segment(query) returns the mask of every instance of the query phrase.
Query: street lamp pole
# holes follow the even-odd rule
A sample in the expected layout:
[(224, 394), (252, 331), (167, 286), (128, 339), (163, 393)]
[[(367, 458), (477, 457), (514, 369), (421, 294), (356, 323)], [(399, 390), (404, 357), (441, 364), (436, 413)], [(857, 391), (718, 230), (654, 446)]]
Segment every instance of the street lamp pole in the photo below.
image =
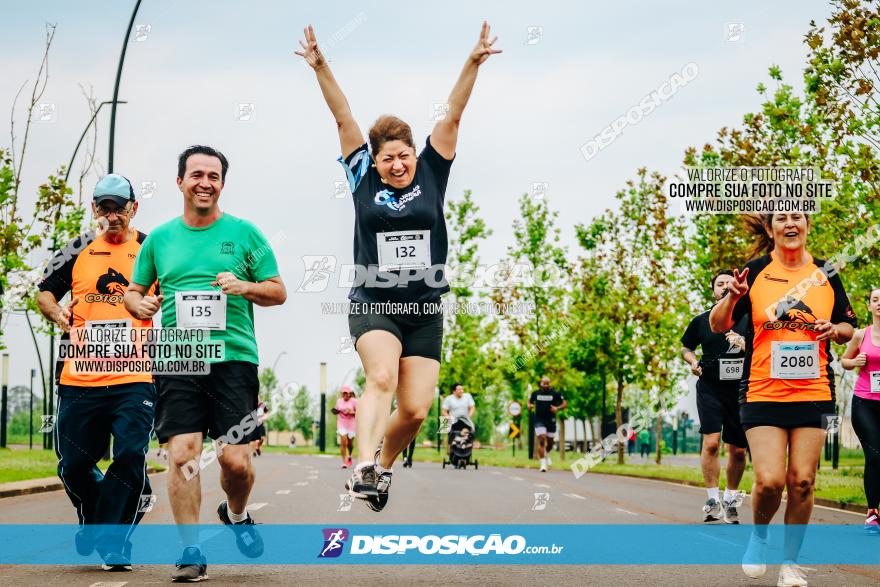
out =
[(29, 450), (33, 450), (33, 407), (34, 385), (34, 379), (36, 375), (36, 369), (32, 368), (30, 372), (30, 387), (29, 410)]
[(282, 356), (286, 355), (288, 353), (285, 351), (281, 351), (277, 357), (276, 358), (273, 364), (272, 369), (273, 374), (274, 374), (278, 363)]
[(8, 393), (9, 371), (9, 353), (2, 353), (2, 363), (2, 387), (0, 387), (0, 448), (6, 448), (7, 444), (7, 411)]
[(326, 409), (327, 368), (327, 362), (320, 362), (320, 406), (319, 429), (319, 450), (323, 453), (326, 449), (326, 438), (325, 434), (326, 428), (326, 419), (325, 415)]
[(116, 107), (118, 103), (118, 97), (122, 71), (127, 48), (131, 31), (142, 0), (137, 0), (128, 25), (122, 48), (118, 65), (112, 102), (109, 143), (108, 168), (108, 173), (113, 173), (114, 163), (115, 129), (116, 113)]
[[(95, 120), (102, 107), (107, 104), (112, 104), (112, 101), (103, 101), (98, 106), (82, 133), (69, 162), (64, 179), (65, 184), (67, 183), (75, 158), (82, 143), (85, 137)], [(126, 104), (128, 101), (117, 101), (121, 104)]]

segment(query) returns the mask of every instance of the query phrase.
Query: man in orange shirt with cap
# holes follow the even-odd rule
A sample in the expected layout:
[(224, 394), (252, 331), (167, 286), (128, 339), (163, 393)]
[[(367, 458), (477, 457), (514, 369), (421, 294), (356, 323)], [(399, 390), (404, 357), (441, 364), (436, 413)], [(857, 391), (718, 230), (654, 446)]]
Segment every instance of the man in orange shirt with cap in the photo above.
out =
[[(96, 549), (104, 561), (103, 569), (110, 571), (130, 571), (131, 532), (152, 504), (153, 496), (145, 466), (146, 454), (153, 425), (156, 394), (151, 372), (101, 372), (73, 359), (65, 361), (57, 380), (59, 401), (54, 430), (59, 458), (58, 474), (77, 512), (80, 526), (75, 541), (77, 551), (84, 556)], [(152, 320), (133, 320), (123, 305), (123, 297), (137, 254), (146, 235), (129, 227), (138, 207), (130, 182), (120, 175), (109, 174), (96, 184), (92, 208), (100, 229), (80, 235), (55, 254), (38, 287), (37, 303), (43, 315), (63, 330), (61, 356), (66, 348), (72, 348), (70, 331), (124, 329), (152, 327)], [(111, 436), (113, 440), (113, 462), (104, 474), (96, 465), (109, 449)], [(69, 293), (70, 303), (58, 304)]]

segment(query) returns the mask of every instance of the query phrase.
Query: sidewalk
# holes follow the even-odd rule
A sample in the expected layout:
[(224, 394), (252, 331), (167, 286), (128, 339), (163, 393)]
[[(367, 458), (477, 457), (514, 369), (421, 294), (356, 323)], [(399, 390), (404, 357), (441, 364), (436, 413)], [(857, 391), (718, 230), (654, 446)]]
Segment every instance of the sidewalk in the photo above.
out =
[[(63, 489), (63, 485), (60, 478), (56, 477), (52, 477), (33, 479), (4, 483), (0, 483), (0, 499), (10, 497), (54, 491)], [(161, 472), (154, 467), (147, 467), (147, 474), (155, 474)]]

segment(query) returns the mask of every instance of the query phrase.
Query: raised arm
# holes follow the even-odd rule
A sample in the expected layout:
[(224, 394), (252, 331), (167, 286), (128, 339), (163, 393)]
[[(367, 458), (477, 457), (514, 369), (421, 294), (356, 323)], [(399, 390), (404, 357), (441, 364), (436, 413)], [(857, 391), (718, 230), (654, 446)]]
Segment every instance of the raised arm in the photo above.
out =
[(709, 320), (711, 330), (715, 333), (719, 333), (726, 332), (734, 327), (733, 312), (737, 302), (748, 292), (749, 288), (747, 280), (749, 269), (747, 268), (741, 273), (734, 268), (734, 279), (730, 283), (727, 294), (713, 307), (710, 313)]
[(448, 108), (445, 118), (436, 123), (431, 135), (431, 144), (440, 155), (447, 159), (452, 159), (455, 154), (458, 133), (461, 117), (470, 97), (476, 79), (479, 66), (486, 61), (489, 57), (503, 51), (492, 48), (498, 37), (489, 39), (490, 28), (488, 23), (484, 21), (478, 43), (470, 54), (448, 99)]
[(343, 158), (346, 157), (365, 142), (363, 135), (353, 117), (347, 100), (331, 71), (318, 45), (312, 25), (310, 25), (304, 30), (305, 40), (299, 41), (303, 51), (294, 51), (298, 55), (303, 57), (314, 70), (324, 98), (336, 121)]

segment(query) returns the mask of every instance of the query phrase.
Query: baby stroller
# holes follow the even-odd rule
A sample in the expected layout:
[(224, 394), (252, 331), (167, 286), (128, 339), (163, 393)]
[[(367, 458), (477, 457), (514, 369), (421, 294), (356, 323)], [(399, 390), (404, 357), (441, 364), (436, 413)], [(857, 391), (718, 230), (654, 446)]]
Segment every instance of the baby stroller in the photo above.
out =
[(446, 468), (447, 463), (456, 469), (465, 469), (473, 461), (474, 468), (478, 469), (478, 459), (471, 459), (474, 441), (475, 427), (472, 421), (465, 417), (460, 417), (452, 425), (450, 429), (449, 437), (447, 458), (444, 458), (442, 467)]

